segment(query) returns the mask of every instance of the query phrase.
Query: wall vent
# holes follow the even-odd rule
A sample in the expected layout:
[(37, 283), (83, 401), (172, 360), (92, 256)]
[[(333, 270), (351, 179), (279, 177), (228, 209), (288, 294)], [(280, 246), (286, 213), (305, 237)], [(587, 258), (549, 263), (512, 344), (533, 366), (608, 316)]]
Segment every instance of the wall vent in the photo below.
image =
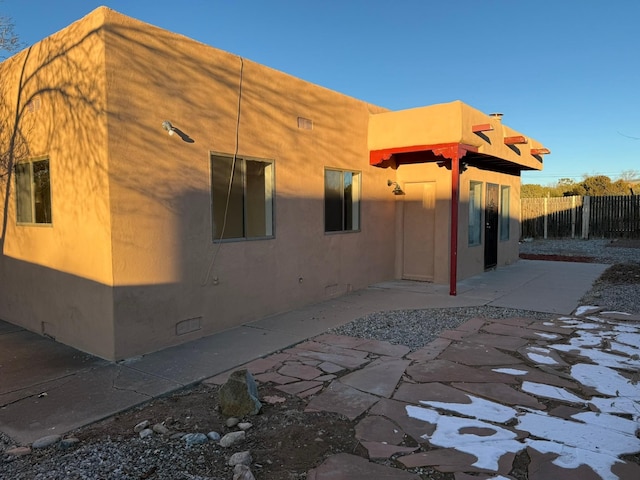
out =
[(311, 130), (313, 129), (313, 121), (310, 119), (302, 117), (298, 117), (297, 120), (298, 128), (302, 129)]
[(176, 335), (178, 336), (193, 332), (201, 329), (201, 323), (202, 317), (193, 318), (181, 321), (176, 324)]

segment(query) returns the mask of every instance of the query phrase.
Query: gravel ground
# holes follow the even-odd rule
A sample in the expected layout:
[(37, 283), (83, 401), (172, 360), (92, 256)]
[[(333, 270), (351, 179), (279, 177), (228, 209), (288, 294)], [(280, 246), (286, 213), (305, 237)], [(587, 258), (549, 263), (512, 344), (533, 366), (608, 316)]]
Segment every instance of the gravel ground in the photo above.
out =
[[(413, 310), (374, 313), (332, 330), (332, 333), (387, 341), (401, 344), (418, 349), (435, 339), (442, 330), (455, 328), (467, 320), (476, 317), (504, 318), (511, 317), (525, 317), (543, 320), (558, 316), (549, 314), (524, 310), (509, 309), (486, 306), (471, 307)], [(591, 257), (596, 263), (632, 265), (637, 266), (635, 273), (640, 273), (640, 241), (614, 240), (539, 240), (520, 243), (520, 253), (586, 257)], [(634, 273), (625, 272), (621, 278), (611, 278), (607, 281), (597, 280), (591, 289), (581, 300), (580, 304), (602, 306), (608, 309), (630, 313), (640, 314), (640, 278), (633, 277)]]
[[(135, 438), (105, 438), (95, 442), (85, 443), (67, 452), (49, 448), (19, 459), (0, 457), (0, 479), (125, 479), (164, 478), (192, 480), (230, 480), (229, 476), (203, 476), (186, 473), (206, 471), (204, 457), (195, 452), (185, 456), (185, 450)], [(598, 305), (614, 310), (640, 314), (640, 242), (597, 240), (548, 240), (521, 243), (521, 253), (582, 256), (590, 257), (601, 263), (616, 264), (604, 273), (582, 300), (581, 305)], [(332, 330), (334, 333), (383, 340), (417, 349), (436, 338), (442, 330), (455, 328), (470, 318), (481, 316), (495, 318), (521, 316), (545, 320), (555, 315), (531, 311), (481, 306), (443, 309), (408, 310), (373, 314)], [(0, 432), (0, 452), (13, 445), (12, 441)]]
[(576, 239), (572, 240), (543, 240), (525, 241), (520, 243), (520, 253), (529, 254), (546, 254), (576, 256), (585, 256), (594, 258), (599, 263), (611, 264), (620, 263), (640, 263), (640, 240), (623, 240), (595, 239), (585, 240)]

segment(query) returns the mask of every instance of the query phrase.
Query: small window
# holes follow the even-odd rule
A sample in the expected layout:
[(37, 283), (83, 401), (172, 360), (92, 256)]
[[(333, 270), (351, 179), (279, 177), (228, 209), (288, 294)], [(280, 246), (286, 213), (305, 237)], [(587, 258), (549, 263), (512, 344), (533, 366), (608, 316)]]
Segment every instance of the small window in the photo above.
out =
[(49, 159), (44, 159), (30, 162), (18, 163), (15, 168), (17, 207), (17, 222), (29, 224), (52, 224), (50, 182)]
[(273, 236), (273, 208), (274, 186), (274, 170), (272, 161), (252, 159), (211, 154), (213, 240), (230, 239), (247, 239)]
[(471, 181), (470, 183), (469, 198), (469, 223), (468, 242), (469, 246), (480, 245), (481, 243), (482, 207), (482, 183)]
[(509, 240), (510, 236), (510, 213), (509, 209), (510, 203), (510, 186), (501, 186), (500, 208), (500, 212), (499, 237), (501, 241), (505, 241)]
[(325, 232), (356, 231), (360, 229), (360, 173), (356, 172), (330, 169), (325, 169)]

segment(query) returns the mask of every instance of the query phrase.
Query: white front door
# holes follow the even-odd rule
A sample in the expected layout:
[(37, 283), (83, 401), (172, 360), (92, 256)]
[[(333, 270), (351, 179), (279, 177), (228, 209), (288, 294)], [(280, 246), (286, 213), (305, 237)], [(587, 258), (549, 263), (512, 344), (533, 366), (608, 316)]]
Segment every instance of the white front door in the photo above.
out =
[(435, 182), (404, 183), (403, 212), (403, 265), (402, 278), (411, 280), (428, 281), (433, 281), (434, 275), (435, 229), (435, 190)]

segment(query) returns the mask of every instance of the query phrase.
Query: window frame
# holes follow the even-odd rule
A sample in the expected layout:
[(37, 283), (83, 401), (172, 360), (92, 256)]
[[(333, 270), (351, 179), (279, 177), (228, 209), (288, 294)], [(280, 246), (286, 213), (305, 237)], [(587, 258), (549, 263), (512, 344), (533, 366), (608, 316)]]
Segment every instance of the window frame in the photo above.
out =
[[(36, 226), (51, 227), (53, 224), (52, 212), (53, 213), (52, 203), (51, 180), (51, 163), (49, 157), (45, 156), (18, 162), (14, 165), (15, 186), (16, 198), (16, 224), (23, 226)], [(46, 198), (40, 198), (40, 202), (38, 200), (43, 194), (38, 192), (39, 189), (36, 184), (35, 164), (43, 163), (46, 162), (47, 184), (47, 188)], [(25, 197), (25, 193), (23, 190), (24, 183), (20, 181), (23, 172), (19, 172), (19, 167), (28, 166), (28, 180), (29, 190), (28, 195), (29, 219), (21, 219), (23, 210), (21, 202), (21, 198)], [(43, 202), (45, 221), (38, 221), (39, 213), (38, 204)]]
[[(224, 242), (249, 241), (262, 240), (275, 238), (275, 160), (260, 158), (243, 155), (235, 155), (211, 151), (209, 156), (211, 203), (210, 202), (211, 212), (210, 216), (212, 241), (215, 243)], [(249, 222), (252, 213), (249, 207), (247, 187), (248, 183), (247, 162), (260, 163), (268, 166), (270, 172), (264, 176), (262, 186), (264, 190), (264, 209), (262, 213), (264, 217), (264, 235), (250, 235), (251, 226)], [(229, 210), (226, 202), (223, 210), (223, 231), (220, 237), (217, 236), (216, 227), (217, 209), (216, 198), (224, 197), (225, 201), (233, 201), (229, 194), (234, 195), (234, 188), (241, 188), (241, 204), (242, 217), (241, 222), (242, 236), (226, 236), (229, 218)], [(235, 174), (231, 177), (221, 178), (226, 184), (225, 190), (217, 193), (214, 189), (216, 182), (215, 158), (228, 160), (233, 171), (241, 174), (240, 181), (236, 184), (233, 180)], [(239, 195), (237, 189), (235, 195)], [(238, 223), (236, 218), (236, 229)]]
[[(323, 205), (324, 233), (330, 235), (335, 234), (356, 233), (361, 231), (362, 171), (330, 167), (325, 167), (323, 173), (323, 184), (324, 194)], [(330, 213), (329, 210), (331, 200), (335, 204), (336, 198), (331, 199), (328, 195), (328, 190), (327, 175), (329, 172), (340, 173), (340, 179), (339, 199), (340, 203), (340, 228), (333, 228), (329, 229), (328, 221)], [(347, 212), (347, 205), (345, 205), (345, 194), (348, 186), (352, 187), (350, 200), (351, 204), (350, 218)], [(351, 174), (351, 183), (348, 185), (345, 183), (345, 174)], [(354, 194), (358, 197), (354, 200)], [(330, 221), (335, 222), (335, 218)]]
[[(483, 223), (482, 219), (483, 215), (483, 187), (484, 183), (479, 181), (470, 181), (469, 186), (469, 199), (468, 203), (469, 207), (468, 230), (468, 246), (478, 246), (482, 245), (482, 227)], [(477, 222), (477, 230), (476, 228), (476, 224), (475, 219)]]
[(500, 200), (499, 223), (499, 241), (510, 241), (510, 186), (506, 185), (500, 185)]

